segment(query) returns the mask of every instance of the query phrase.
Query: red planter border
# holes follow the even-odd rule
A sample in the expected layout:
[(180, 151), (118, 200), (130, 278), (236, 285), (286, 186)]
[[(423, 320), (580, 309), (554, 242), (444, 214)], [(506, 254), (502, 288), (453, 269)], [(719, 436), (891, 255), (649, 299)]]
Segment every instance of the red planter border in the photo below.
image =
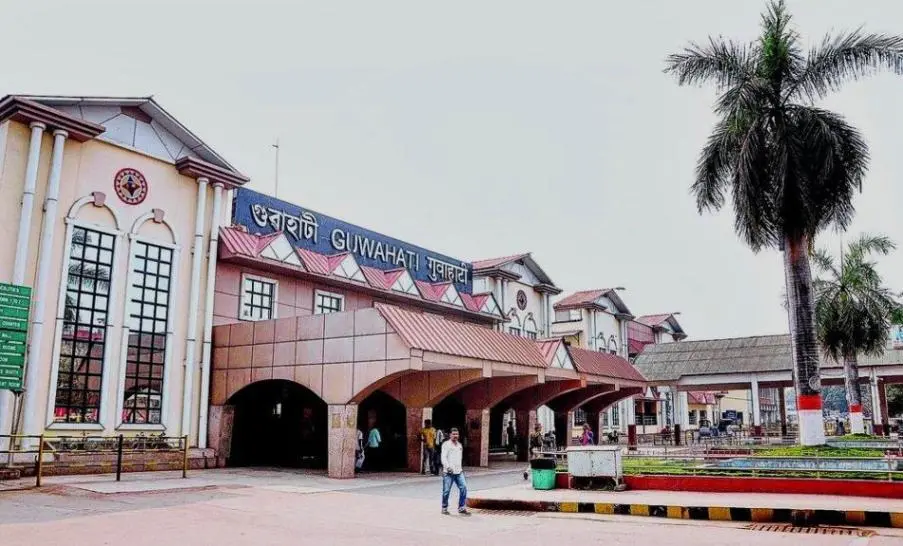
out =
[(903, 483), (873, 480), (808, 479), (794, 478), (715, 477), (711, 476), (664, 476), (643, 475), (639, 476), (626, 476), (625, 480), (629, 489), (638, 490), (661, 490), (695, 492), (775, 493), (784, 494), (809, 494), (892, 498), (899, 499), (903, 498)]

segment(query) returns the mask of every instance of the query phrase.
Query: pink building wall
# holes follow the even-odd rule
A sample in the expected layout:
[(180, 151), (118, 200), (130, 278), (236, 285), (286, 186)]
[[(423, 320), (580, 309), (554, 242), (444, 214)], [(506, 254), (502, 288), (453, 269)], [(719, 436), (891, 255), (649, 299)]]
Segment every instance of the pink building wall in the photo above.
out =
[[(341, 295), (345, 297), (344, 311), (349, 312), (371, 307), (376, 303), (386, 303), (409, 310), (431, 312), (453, 321), (467, 321), (460, 316), (428, 310), (416, 305), (405, 304), (360, 292), (350, 287), (342, 287), (309, 281), (267, 270), (220, 261), (217, 265), (217, 275), (214, 299), (214, 326), (239, 322), (242, 276), (247, 274), (274, 280), (278, 283), (276, 318), (313, 315), (314, 294), (317, 289)], [(492, 325), (476, 323), (488, 327)]]

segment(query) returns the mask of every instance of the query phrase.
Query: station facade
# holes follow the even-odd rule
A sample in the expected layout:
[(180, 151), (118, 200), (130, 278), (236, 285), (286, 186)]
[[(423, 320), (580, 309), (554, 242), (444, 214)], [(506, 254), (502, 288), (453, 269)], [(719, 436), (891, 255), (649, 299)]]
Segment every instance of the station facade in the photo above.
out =
[(189, 435), (194, 445), (204, 438), (202, 377), (210, 362), (212, 292), (219, 222), (227, 193), (248, 179), (151, 99), (8, 96), (0, 100), (0, 214), (5, 219), (0, 230), (0, 282), (31, 288), (31, 305), (27, 315), (24, 379), (15, 391), (0, 389), (0, 435), (79, 435), (148, 434)]
[(218, 272), (215, 292), (209, 440), (224, 464), (268, 464), (325, 465), (333, 477), (352, 477), (358, 437), (370, 439), (375, 428), (381, 440), (372, 452), (381, 468), (421, 468), (420, 430), (426, 418), (445, 430), (455, 427), (462, 431), (469, 465), (485, 466), (503, 415), (511, 415), (520, 440), (516, 447), (522, 458), (526, 456), (526, 441), (541, 406), (550, 407), (563, 421), (590, 400), (602, 408), (642, 391), (644, 380), (626, 359), (569, 346), (562, 338), (549, 338), (549, 294), (559, 291), (527, 255), (486, 267), (439, 254), (262, 194), (241, 188), (234, 192), (231, 225), (221, 230)]
[(419, 430), (427, 417), (441, 428), (459, 427), (466, 443), (468, 464), (487, 465), (490, 446), (506, 445), (526, 458), (527, 438), (543, 408), (550, 428), (564, 430), (579, 414), (599, 432), (610, 407), (645, 392), (645, 380), (629, 362), (629, 338), (617, 329), (614, 351), (564, 335), (558, 327), (554, 299), (562, 292), (529, 253), (472, 263), (444, 255), (242, 187), (249, 180), (151, 98), (16, 96), (0, 99), (0, 195), (0, 213), (8, 220), (0, 230), (0, 282), (30, 288), (31, 298), (21, 325), (26, 337), (21, 386), (0, 392), (0, 435), (91, 436), (154, 434), (188, 437), (190, 446), (206, 450), (221, 464), (278, 464), (327, 467), (331, 476), (352, 476), (358, 437), (377, 427), (382, 437), (382, 451), (375, 454), (380, 468), (420, 468)]

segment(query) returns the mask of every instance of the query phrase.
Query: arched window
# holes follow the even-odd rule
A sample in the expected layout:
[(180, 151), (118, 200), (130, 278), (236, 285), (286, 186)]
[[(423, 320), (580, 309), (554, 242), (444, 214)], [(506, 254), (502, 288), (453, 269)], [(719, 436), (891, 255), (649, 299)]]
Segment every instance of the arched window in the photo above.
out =
[(607, 351), (606, 337), (603, 332), (600, 331), (597, 335), (595, 342), (596, 350), (603, 352)]
[(618, 354), (618, 344), (614, 336), (612, 335), (609, 339), (608, 344), (608, 348), (610, 353), (614, 355)]
[(531, 339), (537, 339), (537, 335), (538, 329), (531, 313), (525, 319), (523, 326), (523, 335)]
[(509, 312), (508, 316), (509, 320), (507, 324), (508, 324), (508, 331), (510, 334), (519, 336), (522, 335), (522, 326), (519, 318), (516, 311), (513, 307)]

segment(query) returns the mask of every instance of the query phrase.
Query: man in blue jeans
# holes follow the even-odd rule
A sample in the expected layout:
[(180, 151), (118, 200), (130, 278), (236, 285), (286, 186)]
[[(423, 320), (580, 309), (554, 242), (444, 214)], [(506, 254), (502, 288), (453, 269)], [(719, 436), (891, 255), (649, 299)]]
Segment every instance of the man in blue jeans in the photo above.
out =
[(463, 455), (463, 446), (459, 440), (459, 432), (457, 428), (451, 428), (449, 440), (442, 444), (441, 453), (441, 462), (443, 469), (442, 508), (442, 514), (449, 515), (448, 502), (453, 482), (458, 489), (459, 493), (458, 513), (462, 515), (469, 515), (466, 505), (466, 499), (467, 489), (462, 467)]

